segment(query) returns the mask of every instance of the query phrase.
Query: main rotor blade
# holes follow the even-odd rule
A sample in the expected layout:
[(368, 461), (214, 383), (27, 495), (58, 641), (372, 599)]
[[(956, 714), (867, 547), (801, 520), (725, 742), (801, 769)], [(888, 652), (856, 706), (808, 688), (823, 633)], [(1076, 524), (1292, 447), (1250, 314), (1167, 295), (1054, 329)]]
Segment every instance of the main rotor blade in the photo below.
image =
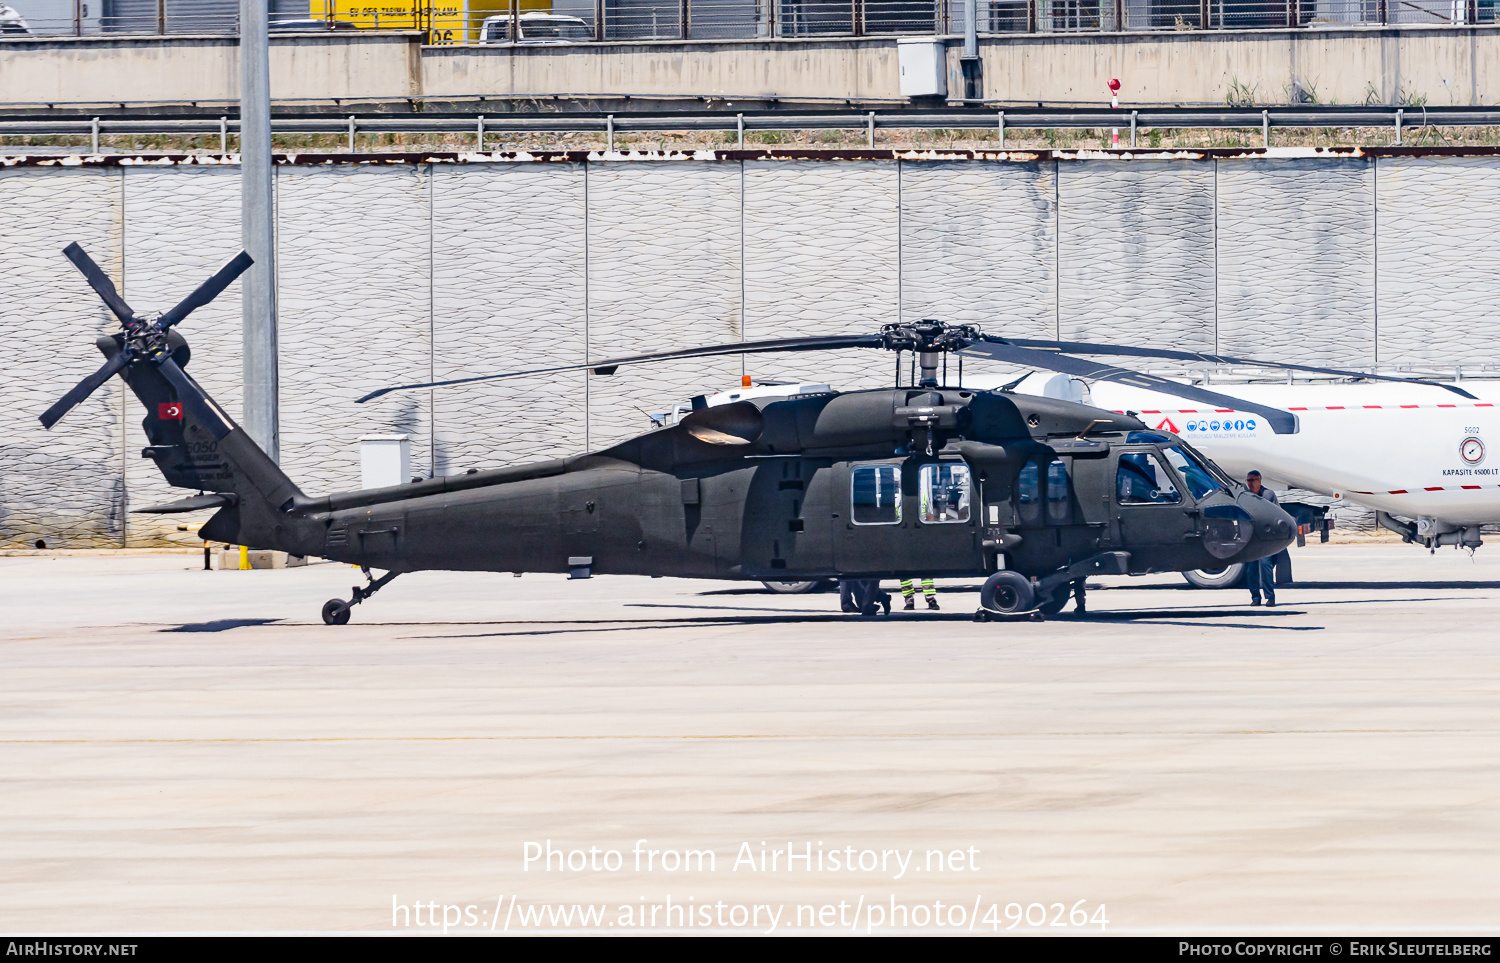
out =
[(248, 252), (242, 251), (215, 274), (169, 311), (163, 314), (158, 324), (164, 330), (181, 321), (194, 310), (209, 303), (254, 263)]
[(224, 438), (230, 432), (230, 427), (216, 407), (209, 403), (201, 390), (190, 380), (186, 374), (169, 356), (158, 363), (159, 370), (177, 391), (178, 399), (200, 424), (208, 430), (216, 441)]
[(1264, 417), (1277, 434), (1297, 433), (1298, 429), (1297, 417), (1290, 412), (1172, 381), (1153, 375), (1071, 356), (1055, 350), (1044, 350), (982, 340), (967, 347), (960, 353), (981, 356), (1008, 363), (1057, 371), (1077, 377), (1114, 382), (1173, 395), (1218, 408), (1255, 413)]
[(45, 429), (49, 429), (69, 411), (88, 397), (111, 377), (129, 364), (130, 358), (123, 350), (108, 359), (99, 369), (85, 378), (40, 416), (40, 420)]
[(62, 252), (70, 260), (109, 308), (123, 324), (127, 324), (135, 318), (134, 312), (119, 294), (113, 282), (90, 257), (77, 242), (72, 242)]
[(989, 337), (985, 340), (1047, 351), (1062, 351), (1074, 354), (1139, 357), (1276, 368), (1283, 370), (1301, 371), (1353, 378), (1413, 384), (1444, 389), (1472, 400), (1477, 400), (1473, 395), (1459, 387), (1422, 379), (1396, 377), (1356, 371), (1233, 357), (1207, 353), (1103, 344), (1002, 338)]
[(873, 347), (885, 347), (885, 339), (879, 335), (833, 335), (739, 342), (660, 352), (568, 365), (533, 369), (433, 382), (409, 384), (380, 389), (357, 399), (357, 403), (363, 403), (396, 391), (468, 384), (533, 375), (552, 374), (589, 369), (601, 374), (610, 374), (619, 366), (724, 355)]

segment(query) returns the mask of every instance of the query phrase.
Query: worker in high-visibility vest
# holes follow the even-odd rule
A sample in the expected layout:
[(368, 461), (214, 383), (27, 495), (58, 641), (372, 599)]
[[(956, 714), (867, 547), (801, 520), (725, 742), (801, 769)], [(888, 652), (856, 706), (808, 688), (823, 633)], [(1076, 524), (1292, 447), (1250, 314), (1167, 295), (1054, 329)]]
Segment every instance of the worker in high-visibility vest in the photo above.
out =
[[(924, 523), (937, 523), (962, 520), (967, 517), (966, 493), (962, 486), (950, 480), (946, 483), (929, 484), (924, 474), (924, 482), (920, 490), (919, 501), (920, 517)], [(933, 581), (929, 576), (920, 580), (928, 610), (937, 610), (939, 606)], [(915, 590), (912, 578), (903, 578), (900, 582), (904, 603), (904, 610), (910, 611), (915, 609)]]
[[(921, 581), (921, 586), (928, 609), (935, 610), (940, 609), (936, 597), (935, 588), (932, 578), (923, 577)], [(907, 578), (900, 581), (901, 590), (904, 600), (904, 610), (910, 611), (915, 609), (915, 591), (912, 579)]]

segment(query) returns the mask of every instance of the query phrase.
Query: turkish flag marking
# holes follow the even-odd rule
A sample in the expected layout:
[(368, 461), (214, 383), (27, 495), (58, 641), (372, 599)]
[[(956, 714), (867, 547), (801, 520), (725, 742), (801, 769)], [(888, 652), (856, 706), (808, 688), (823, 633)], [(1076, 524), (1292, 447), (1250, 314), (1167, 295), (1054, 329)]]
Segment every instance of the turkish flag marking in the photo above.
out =
[(183, 416), (183, 411), (181, 403), (177, 402), (166, 402), (158, 404), (158, 418), (161, 420), (182, 420)]

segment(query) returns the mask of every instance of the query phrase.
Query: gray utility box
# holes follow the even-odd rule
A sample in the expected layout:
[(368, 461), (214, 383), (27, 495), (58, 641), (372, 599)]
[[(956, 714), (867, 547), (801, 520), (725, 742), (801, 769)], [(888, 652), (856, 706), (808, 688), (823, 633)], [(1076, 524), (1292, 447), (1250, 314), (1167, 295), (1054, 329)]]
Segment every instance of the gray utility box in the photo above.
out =
[(900, 74), (900, 91), (902, 96), (910, 98), (945, 97), (948, 93), (946, 54), (946, 45), (942, 40), (929, 37), (898, 39), (898, 62)]
[(411, 481), (411, 457), (409, 436), (402, 434), (386, 435), (368, 435), (360, 437), (361, 471), (361, 489), (367, 489), (388, 487), (406, 484)]

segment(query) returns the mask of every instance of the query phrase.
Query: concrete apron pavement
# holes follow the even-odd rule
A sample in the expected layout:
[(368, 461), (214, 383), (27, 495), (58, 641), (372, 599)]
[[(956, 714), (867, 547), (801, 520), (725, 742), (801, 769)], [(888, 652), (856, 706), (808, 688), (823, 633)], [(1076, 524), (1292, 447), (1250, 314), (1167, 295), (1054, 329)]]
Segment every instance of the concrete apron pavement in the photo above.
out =
[[(835, 595), (775, 596), (733, 582), (426, 573), (400, 578), (336, 629), (318, 621), (320, 604), (361, 579), (348, 566), (207, 574), (195, 555), (0, 557), (0, 929), (10, 932), (342, 931), (440, 931), (444, 905), (465, 908), (451, 931), (521, 931), (528, 907), (599, 904), (608, 931), (670, 897), (678, 915), (657, 914), (656, 928), (736, 928), (725, 907), (767, 906), (745, 929), (796, 927), (797, 919), (865, 931), (874, 905), (925, 905), (963, 923), (1058, 932), (1056, 903), (1108, 918), (1110, 931), (1441, 931), (1500, 929), (1500, 668), (1494, 626), (1500, 611), (1500, 554), (1427, 553), (1389, 545), (1312, 547), (1293, 553), (1302, 587), (1282, 591), (1278, 609), (1250, 609), (1246, 593), (1190, 591), (1178, 577), (1103, 580), (1086, 619), (975, 624), (973, 587), (940, 583), (943, 611), (871, 620), (837, 616)], [(557, 850), (619, 851), (619, 869), (546, 869), (525, 847), (549, 841)], [(825, 854), (824, 867), (758, 869), (762, 847)], [(884, 868), (833, 871), (825, 855), (878, 853)], [(713, 868), (660, 865), (685, 849), (713, 851)], [(578, 929), (582, 918), (532, 918), (530, 928)], [(1025, 906), (1045, 905), (1045, 925), (1028, 927)]]

